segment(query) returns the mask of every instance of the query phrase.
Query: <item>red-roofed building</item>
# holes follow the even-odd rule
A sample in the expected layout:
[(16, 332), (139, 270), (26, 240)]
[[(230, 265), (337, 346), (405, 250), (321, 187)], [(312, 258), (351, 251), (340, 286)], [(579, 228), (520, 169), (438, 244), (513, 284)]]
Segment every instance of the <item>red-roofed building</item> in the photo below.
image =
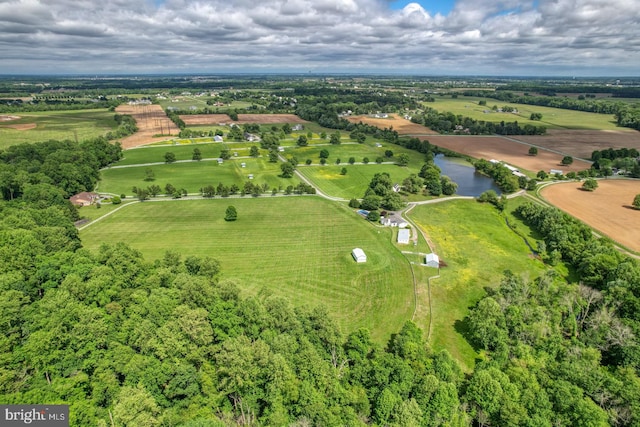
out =
[(71, 197), (70, 200), (71, 203), (77, 206), (88, 206), (93, 204), (100, 199), (98, 193), (88, 192), (81, 192)]

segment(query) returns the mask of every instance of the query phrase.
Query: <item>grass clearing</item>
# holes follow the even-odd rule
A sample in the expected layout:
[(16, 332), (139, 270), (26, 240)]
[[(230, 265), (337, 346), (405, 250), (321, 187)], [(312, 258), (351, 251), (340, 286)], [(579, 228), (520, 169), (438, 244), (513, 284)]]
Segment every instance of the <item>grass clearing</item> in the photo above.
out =
[[(419, 169), (407, 167), (400, 167), (396, 165), (386, 165), (371, 163), (367, 165), (350, 165), (346, 163), (339, 165), (313, 166), (302, 166), (298, 167), (298, 171), (312, 182), (324, 193), (335, 197), (339, 197), (349, 199), (354, 197), (359, 198), (363, 197), (365, 192), (368, 187), (371, 180), (376, 173), (388, 173), (394, 183), (401, 183), (408, 176), (413, 173), (417, 174)], [(347, 169), (347, 175), (341, 175), (342, 167)]]
[[(436, 98), (435, 102), (424, 103), (424, 106), (436, 109), (441, 112), (447, 112), (489, 122), (498, 122), (502, 121), (509, 122), (517, 121), (521, 125), (529, 124), (545, 126), (549, 129), (580, 129), (613, 130), (619, 129), (615, 123), (614, 117), (610, 115), (539, 106), (505, 102), (489, 98), (467, 97), (453, 98)], [(506, 105), (518, 108), (518, 114), (494, 112), (484, 113), (490, 111), (494, 105), (501, 107)], [(530, 113), (542, 113), (542, 121), (530, 121)], [(488, 105), (482, 106), (477, 103), (481, 100), (485, 100)]]
[[(142, 252), (148, 260), (159, 259), (168, 248), (184, 255), (210, 256), (220, 260), (224, 278), (236, 281), (245, 294), (255, 295), (262, 289), (287, 297), (296, 305), (326, 305), (346, 333), (361, 327), (369, 328), (377, 342), (383, 343), (412, 315), (414, 306), (413, 286), (409, 264), (391, 241), (392, 229), (373, 226), (344, 205), (315, 197), (266, 198), (194, 200), (136, 203), (126, 207), (81, 231), (83, 246), (95, 250), (104, 242), (123, 241)], [(369, 257), (366, 264), (356, 264), (351, 255), (351, 249), (361, 247)], [(228, 205), (234, 205), (238, 212), (238, 220), (230, 223), (223, 220)]]
[[(47, 141), (52, 139), (57, 140), (75, 140), (80, 141), (104, 135), (118, 126), (113, 117), (116, 114), (105, 109), (93, 109), (91, 110), (77, 110), (30, 112), (12, 114), (20, 117), (20, 119), (1, 123), (0, 128), (0, 149), (13, 145)], [(26, 125), (35, 124), (35, 128), (21, 130), (5, 127), (11, 125)]]
[[(179, 189), (184, 188), (190, 193), (199, 193), (201, 188), (210, 184), (216, 186), (220, 183), (228, 186), (235, 184), (241, 188), (248, 179), (249, 173), (254, 175), (253, 183), (260, 185), (267, 183), (270, 189), (274, 187), (278, 188), (297, 184), (300, 179), (279, 177), (281, 171), (278, 163), (270, 163), (264, 158), (248, 158), (244, 159), (230, 159), (219, 165), (216, 161), (195, 161), (183, 163), (160, 164), (145, 166), (144, 165), (131, 167), (106, 169), (102, 171), (98, 191), (107, 193), (132, 195), (132, 186), (145, 188), (156, 183), (162, 188), (168, 183)], [(144, 181), (147, 169), (151, 169), (155, 176), (155, 181)], [(246, 167), (242, 168), (240, 163), (245, 163)]]
[[(410, 212), (410, 216), (427, 234), (435, 245), (435, 251), (448, 266), (440, 270), (441, 277), (432, 281), (431, 292), (433, 308), (431, 345), (435, 350), (446, 349), (459, 361), (466, 371), (470, 371), (473, 367), (478, 354), (464, 336), (465, 330), (464, 318), (468, 315), (469, 309), (486, 293), (485, 288), (498, 285), (504, 271), (508, 269), (516, 273), (531, 277), (537, 277), (544, 269), (542, 262), (533, 258), (523, 239), (508, 228), (504, 220), (493, 206), (474, 201), (458, 200), (449, 202), (418, 206)], [(527, 226), (519, 222), (517, 226), (522, 229)], [(508, 204), (507, 209), (513, 209)]]

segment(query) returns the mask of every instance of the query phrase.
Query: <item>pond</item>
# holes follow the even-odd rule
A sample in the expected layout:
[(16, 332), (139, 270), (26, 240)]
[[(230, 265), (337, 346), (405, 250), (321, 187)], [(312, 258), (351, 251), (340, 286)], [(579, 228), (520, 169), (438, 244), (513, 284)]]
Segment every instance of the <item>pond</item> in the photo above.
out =
[(434, 163), (441, 169), (443, 175), (450, 177), (454, 182), (458, 184), (456, 195), (477, 197), (485, 191), (489, 190), (493, 190), (499, 195), (502, 193), (492, 179), (476, 172), (474, 167), (463, 162), (457, 158), (448, 158), (441, 154), (437, 154), (434, 159)]

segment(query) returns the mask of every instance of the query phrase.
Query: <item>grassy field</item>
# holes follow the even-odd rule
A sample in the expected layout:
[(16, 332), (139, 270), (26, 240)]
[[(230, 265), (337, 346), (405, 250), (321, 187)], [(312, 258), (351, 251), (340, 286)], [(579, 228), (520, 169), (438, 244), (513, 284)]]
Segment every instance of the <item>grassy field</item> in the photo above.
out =
[(201, 152), (203, 158), (219, 158), (222, 147), (219, 143), (205, 143), (201, 144), (149, 146), (144, 146), (139, 148), (127, 150), (124, 153), (123, 159), (113, 165), (116, 166), (160, 162), (166, 161), (164, 157), (167, 152), (171, 152), (175, 154), (176, 160), (191, 160), (194, 148), (198, 148)]
[[(435, 350), (446, 349), (468, 370), (472, 369), (478, 356), (476, 352), (464, 337), (465, 330), (464, 319), (473, 305), (486, 293), (484, 288), (497, 286), (506, 269), (533, 278), (540, 274), (544, 269), (542, 262), (532, 258), (531, 253), (521, 237), (509, 230), (504, 220), (493, 206), (472, 201), (461, 200), (428, 205), (421, 205), (412, 210), (410, 216), (428, 235), (435, 245), (435, 251), (448, 266), (440, 270), (441, 277), (432, 281), (431, 293), (433, 309), (431, 345)], [(526, 228), (520, 222), (517, 227)]]
[[(207, 161), (137, 166), (122, 168), (113, 168), (102, 170), (98, 191), (108, 193), (132, 195), (132, 186), (145, 188), (150, 185), (156, 184), (163, 188), (168, 182), (178, 189), (185, 188), (190, 193), (198, 193), (201, 188), (210, 184), (215, 186), (219, 183), (229, 186), (235, 184), (241, 187), (248, 179), (249, 173), (254, 175), (253, 183), (260, 185), (267, 183), (269, 188), (282, 186), (295, 185), (300, 181), (294, 178), (287, 179), (279, 177), (281, 171), (278, 163), (270, 163), (264, 158), (249, 158), (245, 159), (229, 160), (220, 165), (215, 161)], [(155, 176), (155, 181), (144, 181), (147, 169), (151, 169)], [(245, 163), (246, 167), (242, 168), (240, 163)], [(163, 157), (165, 151), (161, 151)]]
[[(101, 136), (116, 128), (117, 124), (114, 119), (114, 113), (102, 108), (93, 110), (79, 110), (34, 112), (11, 114), (21, 117), (20, 119), (1, 123), (0, 128), (0, 149), (17, 144), (47, 141), (51, 139), (60, 140), (76, 140), (80, 141), (91, 138)], [(7, 125), (35, 125), (35, 128), (22, 130), (8, 128)]]
[[(371, 163), (366, 165), (349, 165), (347, 162), (340, 165), (312, 166), (311, 167), (303, 166), (298, 167), (298, 171), (315, 184), (324, 193), (335, 197), (339, 197), (349, 199), (354, 197), (358, 198), (362, 198), (371, 180), (376, 173), (388, 172), (394, 183), (399, 183), (412, 173), (417, 174), (419, 169), (408, 167), (400, 167), (396, 165), (380, 165), (375, 163)], [(341, 175), (341, 171), (344, 166), (347, 170), (347, 175)]]
[[(488, 98), (466, 97), (453, 98), (436, 98), (435, 102), (424, 103), (424, 106), (432, 108), (442, 112), (446, 111), (480, 120), (493, 122), (508, 121), (516, 121), (520, 124), (544, 125), (549, 129), (583, 129), (612, 130), (619, 129), (615, 124), (614, 116), (610, 115), (585, 112), (523, 104), (509, 103)], [(518, 113), (484, 113), (485, 110), (491, 110), (493, 105), (500, 107), (507, 105), (518, 108)], [(531, 113), (542, 113), (542, 121), (533, 121), (529, 120)], [(486, 100), (487, 106), (482, 106), (477, 103), (481, 100)]]
[[(384, 342), (412, 315), (414, 306), (413, 287), (409, 264), (391, 241), (392, 229), (375, 227), (341, 204), (314, 197), (294, 197), (194, 200), (136, 203), (126, 207), (81, 231), (83, 246), (94, 250), (103, 242), (124, 241), (140, 251), (150, 260), (160, 258), (168, 248), (187, 255), (210, 256), (220, 260), (224, 278), (236, 281), (244, 293), (254, 295), (262, 289), (287, 297), (296, 305), (326, 305), (346, 332), (367, 326), (378, 342)], [(351, 249), (361, 247), (367, 255), (368, 263), (358, 264), (352, 260)], [(225, 209), (233, 204), (238, 210), (238, 221), (229, 223), (223, 220)]]

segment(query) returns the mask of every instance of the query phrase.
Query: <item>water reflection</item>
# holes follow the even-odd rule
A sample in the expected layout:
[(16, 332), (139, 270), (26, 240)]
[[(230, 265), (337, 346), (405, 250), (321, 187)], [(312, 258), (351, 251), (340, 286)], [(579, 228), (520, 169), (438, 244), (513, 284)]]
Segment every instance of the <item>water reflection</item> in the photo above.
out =
[(434, 162), (442, 171), (442, 175), (448, 175), (454, 182), (458, 184), (457, 195), (466, 196), (472, 196), (476, 197), (488, 190), (494, 190), (498, 195), (502, 194), (500, 190), (495, 184), (492, 179), (480, 174), (476, 172), (474, 167), (467, 165), (458, 163), (451, 159), (441, 154), (434, 157)]

